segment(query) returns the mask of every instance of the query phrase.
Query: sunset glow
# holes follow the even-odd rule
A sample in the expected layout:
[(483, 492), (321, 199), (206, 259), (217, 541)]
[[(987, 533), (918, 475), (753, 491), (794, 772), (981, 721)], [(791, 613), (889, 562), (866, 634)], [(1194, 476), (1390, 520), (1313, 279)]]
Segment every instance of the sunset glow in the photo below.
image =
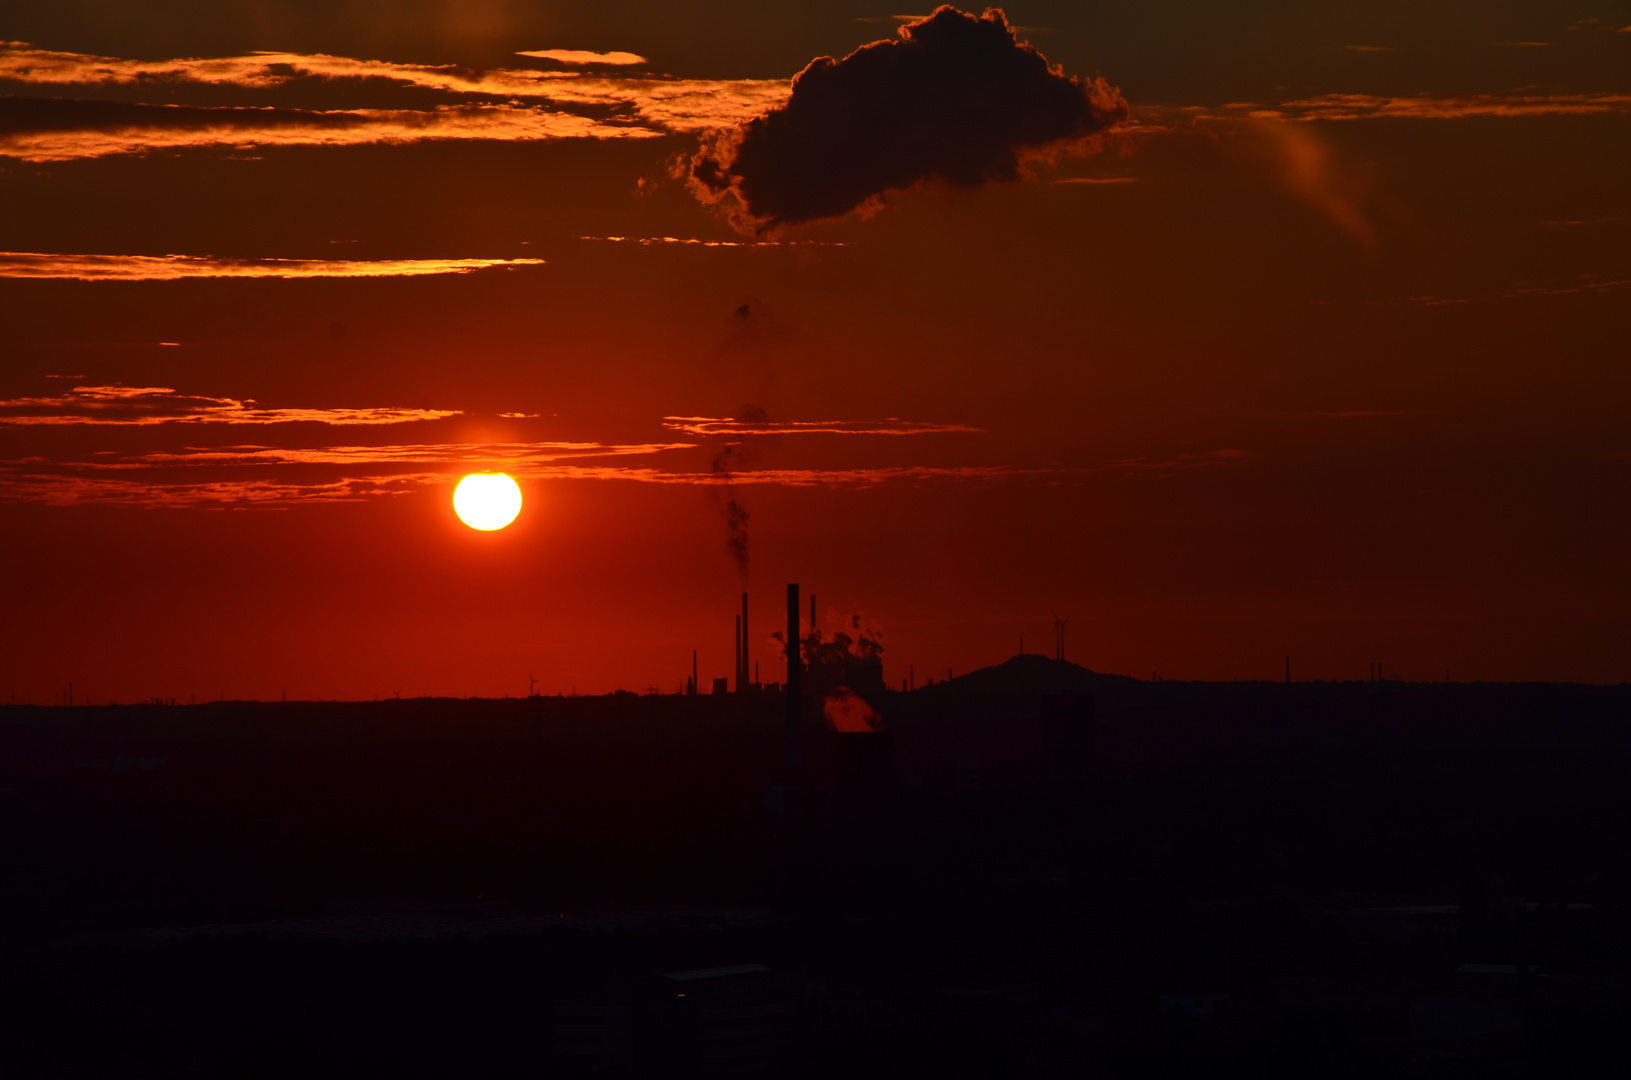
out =
[[(17, 570), (1, 698), (36, 703), (87, 679), (114, 700), (177, 692), (308, 695), (509, 693), (508, 673), (532, 668), (543, 694), (676, 687), (731, 647), (716, 606), (747, 589), (760, 665), (778, 587), (798, 579), (889, 627), (891, 676), (971, 670), (1049, 634), (1057, 610), (1097, 670), (1201, 678), (1284, 676), (1344, 679), (1379, 656), (1393, 671), (1494, 680), (1631, 679), (1631, 500), (1631, 371), (1621, 358), (1631, 270), (1631, 36), (1623, 16), (1566, 14), (1536, 0), (1456, 14), (1440, 0), (1351, 19), (1321, 4), (1289, 19), (1271, 5), (1021, 5), (1009, 9), (677, 6), (657, 0), (198, 4), (151, 0), (154, 18), (113, 19), (94, 3), (20, 0), (0, 13), (0, 197), (21, 211), (0, 221), (0, 540)], [(471, 607), (469, 573), (502, 570), (519, 606)], [(204, 627), (174, 597), (213, 597), (214, 582), (235, 583)], [(499, 511), (465, 507), (465, 487), (514, 483)], [(345, 647), (314, 654), (298, 643), (343, 623)], [(424, 584), (410, 608), (397, 606), (404, 573)]]
[(1622, 1058), (1631, 1006), (1631, 558), (1631, 1), (1003, 0), (1003, 6), (645, 0), (8, 0), (0, 3), (0, 779), (0, 1041), (10, 1076), (423, 1076), (425, 1080), (1000, 1077), (1568, 1077)]
[(514, 521), (521, 509), (522, 497), (518, 484), (509, 476), (502, 473), (470, 474), (462, 479), (454, 491), (453, 502), (455, 512), (464, 523), (474, 529), (482, 531), (492, 531), (504, 528)]

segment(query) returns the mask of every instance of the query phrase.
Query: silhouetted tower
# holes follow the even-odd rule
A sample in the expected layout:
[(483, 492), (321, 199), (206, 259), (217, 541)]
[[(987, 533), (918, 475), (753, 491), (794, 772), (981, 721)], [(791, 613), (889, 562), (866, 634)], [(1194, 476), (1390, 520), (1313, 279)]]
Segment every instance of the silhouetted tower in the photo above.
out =
[(735, 679), (737, 693), (743, 689), (741, 682), (742, 666), (742, 622), (740, 616), (736, 616), (734, 633), (735, 637)]
[(800, 589), (798, 584), (788, 584), (787, 591), (786, 656), (787, 660), (786, 701), (787, 764), (790, 769), (802, 768), (802, 664), (800, 644)]
[(739, 675), (739, 690), (744, 691), (748, 690), (752, 682), (751, 675), (752, 669), (750, 659), (748, 602), (748, 594), (745, 590), (742, 595), (741, 636), (741, 665)]
[(1065, 660), (1065, 629), (1071, 618), (1061, 620), (1055, 611), (1054, 616), (1056, 639), (1056, 652), (1055, 659), (1062, 662)]

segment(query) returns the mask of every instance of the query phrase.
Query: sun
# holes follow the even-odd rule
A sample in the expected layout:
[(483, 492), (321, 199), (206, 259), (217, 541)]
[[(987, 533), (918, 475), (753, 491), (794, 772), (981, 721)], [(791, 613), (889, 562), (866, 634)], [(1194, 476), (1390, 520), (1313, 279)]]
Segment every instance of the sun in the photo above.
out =
[(458, 517), (471, 528), (483, 531), (491, 531), (505, 528), (516, 518), (522, 506), (522, 496), (518, 484), (509, 476), (502, 473), (480, 473), (465, 476), (458, 484), (453, 495), (453, 505)]

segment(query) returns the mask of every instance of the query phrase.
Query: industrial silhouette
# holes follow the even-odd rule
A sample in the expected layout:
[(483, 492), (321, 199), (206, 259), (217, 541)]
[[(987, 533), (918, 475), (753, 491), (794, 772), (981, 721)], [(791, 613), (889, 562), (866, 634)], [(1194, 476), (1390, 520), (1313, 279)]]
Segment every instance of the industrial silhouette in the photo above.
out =
[(735, 614), (735, 670), (702, 695), (698, 653), (680, 694), (541, 695), (510, 699), (109, 705), (0, 708), (5, 1004), (0, 1020), (11, 1075), (260, 1075), (1015, 1077), (1253, 1075), (1584, 1075), (1620, 1053), (1625, 1012), (1628, 872), (1620, 852), (1631, 754), (1631, 687), (1380, 682), (1377, 665), (1355, 682), (1155, 682), (1096, 672), (1064, 659), (1066, 623), (1055, 613), (1055, 655), (1026, 654), (919, 688), (911, 667), (889, 688), (882, 640), (857, 618), (828, 628), (788, 585), (777, 682), (758, 681), (746, 597)]

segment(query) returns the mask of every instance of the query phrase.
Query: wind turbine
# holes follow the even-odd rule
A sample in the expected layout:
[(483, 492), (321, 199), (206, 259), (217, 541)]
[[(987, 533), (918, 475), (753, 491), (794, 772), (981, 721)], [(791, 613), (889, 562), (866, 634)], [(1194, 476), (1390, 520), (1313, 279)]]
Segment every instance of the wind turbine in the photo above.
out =
[(1061, 662), (1065, 660), (1065, 628), (1073, 616), (1061, 620), (1055, 610), (1053, 613), (1056, 635), (1056, 654), (1055, 659)]

